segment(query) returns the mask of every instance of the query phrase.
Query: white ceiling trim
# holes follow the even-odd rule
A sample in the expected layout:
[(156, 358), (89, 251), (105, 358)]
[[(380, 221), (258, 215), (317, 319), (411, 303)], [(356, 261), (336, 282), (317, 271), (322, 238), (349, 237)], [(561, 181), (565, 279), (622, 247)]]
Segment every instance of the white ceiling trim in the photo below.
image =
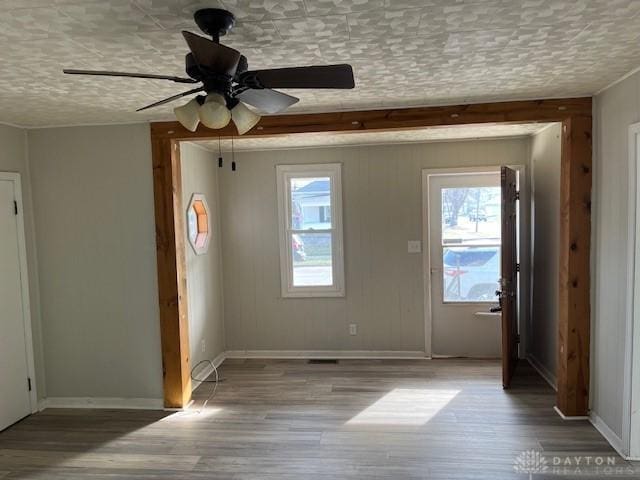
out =
[[(55, 124), (38, 126), (22, 125), (13, 125), (1, 122), (0, 123), (22, 129), (29, 130), (51, 129), (56, 128), (67, 128), (90, 127), (117, 126), (135, 125), (146, 124), (150, 124), (150, 122), (146, 120), (140, 121), (118, 122), (90, 123), (66, 124)], [(176, 120), (175, 118), (168, 118), (162, 121)]]
[(0, 125), (20, 129), (28, 129), (31, 127), (20, 126), (22, 125), (15, 124), (8, 122), (4, 121), (0, 121)]
[(532, 134), (534, 136), (540, 135), (543, 132), (548, 129), (552, 127), (558, 123), (562, 123), (560, 122), (553, 122), (546, 124), (546, 125)]
[(637, 73), (640, 72), (640, 65), (632, 70), (625, 74), (623, 76), (597, 91), (591, 96), (595, 96), (594, 97), (601, 94), (602, 93), (607, 90)]

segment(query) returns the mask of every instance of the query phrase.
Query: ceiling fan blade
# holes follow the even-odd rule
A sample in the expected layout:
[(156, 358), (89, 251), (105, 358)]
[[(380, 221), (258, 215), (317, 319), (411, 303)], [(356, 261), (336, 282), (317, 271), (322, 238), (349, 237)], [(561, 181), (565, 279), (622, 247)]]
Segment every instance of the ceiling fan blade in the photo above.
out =
[(78, 70), (76, 69), (63, 69), (63, 73), (68, 74), (103, 76), (126, 77), (150, 79), (157, 79), (170, 80), (177, 83), (196, 83), (199, 81), (189, 78), (185, 78), (173, 76), (159, 75), (154, 74), (132, 73), (128, 72), (108, 71)]
[(236, 98), (247, 104), (252, 106), (265, 113), (272, 114), (282, 112), (292, 105), (298, 102), (299, 98), (279, 92), (275, 90), (267, 89), (247, 89), (236, 96)]
[(181, 98), (204, 90), (204, 87), (198, 87), (198, 88), (187, 91), (167, 98), (143, 107), (136, 110), (138, 112), (158, 106), (168, 103)]
[(238, 51), (187, 31), (183, 31), (182, 33), (198, 65), (215, 73), (227, 75), (233, 77), (238, 67), (241, 55)]
[(355, 85), (352, 66), (346, 64), (338, 64), (340, 65), (312, 66), (272, 69), (250, 71), (243, 73), (240, 77), (240, 82), (249, 86), (255, 83), (259, 86), (266, 88), (285, 88), (352, 89)]

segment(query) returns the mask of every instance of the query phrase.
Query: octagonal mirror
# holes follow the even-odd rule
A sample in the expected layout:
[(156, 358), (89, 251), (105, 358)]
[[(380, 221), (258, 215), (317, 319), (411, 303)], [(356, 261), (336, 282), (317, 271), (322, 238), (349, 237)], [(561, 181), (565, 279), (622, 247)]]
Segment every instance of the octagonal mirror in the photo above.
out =
[(192, 197), (187, 210), (187, 225), (189, 241), (195, 253), (199, 255), (206, 253), (208, 249), (210, 237), (209, 209), (204, 195), (196, 192)]

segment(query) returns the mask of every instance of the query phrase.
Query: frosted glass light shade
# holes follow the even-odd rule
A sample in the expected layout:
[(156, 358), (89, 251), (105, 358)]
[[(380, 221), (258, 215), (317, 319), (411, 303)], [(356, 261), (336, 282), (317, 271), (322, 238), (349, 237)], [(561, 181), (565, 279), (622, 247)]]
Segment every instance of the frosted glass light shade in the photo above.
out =
[(174, 108), (174, 114), (181, 125), (190, 131), (195, 132), (200, 121), (199, 116), (199, 110), (200, 106), (197, 100), (195, 98), (181, 106)]
[(231, 119), (231, 112), (227, 109), (224, 97), (218, 94), (209, 94), (206, 98), (205, 102), (199, 109), (199, 117), (202, 124), (211, 129), (219, 129), (225, 127)]
[(250, 130), (258, 123), (261, 118), (260, 116), (252, 111), (241, 102), (239, 102), (231, 111), (232, 118), (237, 128), (239, 134), (242, 135)]

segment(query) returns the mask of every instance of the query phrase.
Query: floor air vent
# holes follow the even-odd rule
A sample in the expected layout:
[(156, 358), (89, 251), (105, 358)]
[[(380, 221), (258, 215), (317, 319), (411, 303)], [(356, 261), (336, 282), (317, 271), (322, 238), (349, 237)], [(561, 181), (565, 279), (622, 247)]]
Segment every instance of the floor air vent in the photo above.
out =
[(313, 364), (338, 364), (338, 360), (336, 359), (309, 359), (306, 363)]

